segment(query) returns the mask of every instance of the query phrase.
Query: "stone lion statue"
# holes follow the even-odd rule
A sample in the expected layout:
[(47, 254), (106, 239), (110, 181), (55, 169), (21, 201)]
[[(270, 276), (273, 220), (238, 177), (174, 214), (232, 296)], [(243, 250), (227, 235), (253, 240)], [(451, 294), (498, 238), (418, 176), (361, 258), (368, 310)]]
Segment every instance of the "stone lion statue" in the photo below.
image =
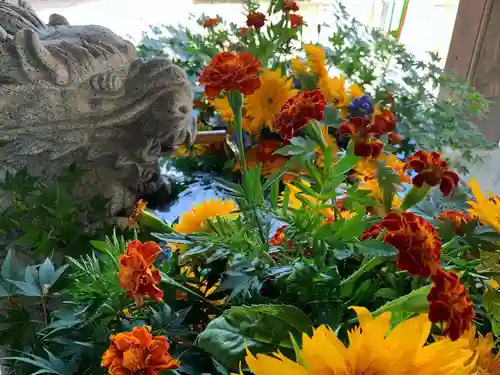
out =
[(30, 173), (52, 179), (63, 168), (78, 160), (84, 160), (84, 166), (87, 171), (79, 189), (75, 194), (82, 197), (99, 194), (111, 199), (109, 214), (114, 216), (124, 209), (132, 207), (138, 196), (156, 192), (162, 184), (158, 169), (158, 158), (171, 152), (175, 146), (193, 140), (195, 132), (191, 118), (192, 104), (192, 93), (185, 73), (166, 59), (153, 59), (145, 61), (136, 58), (135, 47), (105, 27), (93, 25), (83, 26), (70, 26), (63, 16), (55, 15), (51, 17), (48, 25), (44, 24), (26, 2), (19, 0), (19, 5), (0, 0), (0, 164), (3, 170), (27, 167)]

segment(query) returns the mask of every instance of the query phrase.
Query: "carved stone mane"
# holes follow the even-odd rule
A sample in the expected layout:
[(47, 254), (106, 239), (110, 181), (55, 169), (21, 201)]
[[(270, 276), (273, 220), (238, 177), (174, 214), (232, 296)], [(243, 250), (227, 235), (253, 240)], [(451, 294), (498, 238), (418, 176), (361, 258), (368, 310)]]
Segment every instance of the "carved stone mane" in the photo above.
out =
[(179, 67), (164, 59), (137, 60), (135, 47), (105, 27), (93, 25), (83, 26), (70, 26), (62, 16), (51, 16), (51, 25), (44, 25), (30, 7), (21, 0), (18, 6), (0, 0), (0, 149), (0, 163), (3, 168), (20, 168), (27, 166), (30, 172), (52, 178), (65, 166), (85, 156), (87, 172), (83, 190), (75, 193), (85, 196), (99, 192), (112, 200), (109, 214), (113, 215), (125, 208), (132, 206), (138, 196), (148, 190), (160, 188), (156, 159), (177, 145), (193, 138), (195, 133), (191, 122), (192, 94), (187, 77)]

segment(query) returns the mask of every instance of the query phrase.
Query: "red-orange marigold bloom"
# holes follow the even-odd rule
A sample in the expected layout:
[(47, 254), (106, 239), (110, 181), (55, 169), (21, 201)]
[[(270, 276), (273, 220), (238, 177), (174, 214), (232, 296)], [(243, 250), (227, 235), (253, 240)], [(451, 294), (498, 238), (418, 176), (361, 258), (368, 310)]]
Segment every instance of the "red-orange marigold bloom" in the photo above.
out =
[(161, 251), (160, 247), (154, 242), (150, 242), (142, 243), (136, 239), (128, 244), (126, 253), (119, 256), (119, 261), (120, 269), (118, 273), (120, 281), (120, 287), (125, 289), (127, 296), (135, 298), (136, 306), (142, 306), (144, 297), (161, 301), (163, 297), (163, 291), (156, 286), (161, 280), (160, 272), (152, 266), (157, 256)]
[(208, 18), (203, 21), (202, 26), (205, 28), (213, 28), (219, 24), (220, 23), (220, 19), (217, 17), (215, 18)]
[(403, 137), (399, 134), (395, 132), (390, 132), (388, 135), (389, 143), (392, 144), (399, 144), (403, 141)]
[(101, 367), (107, 368), (110, 375), (158, 375), (164, 371), (178, 368), (179, 364), (169, 353), (169, 344), (167, 340), (164, 336), (159, 336), (153, 337), (147, 327), (134, 327), (131, 332), (124, 332), (111, 336), (111, 342), (109, 347), (103, 354), (101, 362)]
[(289, 19), (290, 17), (290, 27), (293, 29), (298, 28), (303, 25), (303, 17), (299, 15), (295, 14), (290, 14)]
[(237, 90), (246, 95), (250, 95), (262, 85), (258, 75), (261, 68), (261, 63), (251, 53), (245, 52), (240, 53), (222, 52), (213, 57), (209, 65), (201, 73), (199, 81), (202, 86), (205, 86), (205, 94), (211, 98), (218, 96), (224, 90), (228, 91)]
[(266, 16), (263, 13), (259, 12), (253, 12), (247, 15), (247, 22), (246, 22), (248, 27), (253, 27), (257, 29), (259, 29), (264, 26), (266, 20)]
[(249, 29), (246, 27), (241, 27), (239, 30), (239, 34), (243, 36), (246, 36), (248, 33)]
[(277, 150), (282, 147), (282, 142), (275, 140), (263, 140), (258, 144), (257, 149), (257, 157), (259, 161), (263, 162), (270, 161), (275, 161), (283, 156), (272, 154)]
[(428, 277), (438, 269), (442, 246), (441, 240), (433, 226), (423, 218), (407, 211), (400, 214), (391, 213), (384, 218), (382, 222), (374, 225), (366, 230), (363, 234), (361, 240), (372, 238), (376, 238), (383, 230), (387, 231), (382, 240), (398, 249), (397, 264), (398, 268), (405, 270), (412, 275), (419, 275)]
[(145, 210), (147, 206), (147, 202), (141, 199), (136, 202), (134, 213), (128, 218), (127, 227), (132, 228), (137, 227), (138, 223), (137, 222), (137, 218), (142, 215), (143, 215)]
[(435, 186), (439, 184), (440, 189), (444, 196), (449, 196), (457, 185), (459, 181), (459, 176), (453, 171), (449, 170), (448, 164), (441, 158), (441, 154), (437, 152), (430, 152), (419, 150), (409, 157), (406, 164), (405, 169), (411, 169), (418, 173), (412, 180), (413, 186), (422, 187), (424, 183), (430, 186)]
[(375, 116), (371, 120), (363, 117), (354, 117), (340, 125), (339, 132), (340, 136), (355, 136), (359, 138), (364, 138), (371, 137), (380, 138), (382, 135), (393, 131), (396, 125), (396, 117), (390, 110), (384, 110), (382, 113)]
[(474, 219), (468, 215), (464, 213), (459, 211), (450, 210), (448, 211), (444, 211), (439, 215), (438, 220), (442, 222), (445, 221), (451, 222), (454, 226), (454, 230), (457, 235), (463, 235), (462, 225), (470, 222)]
[(360, 140), (355, 143), (354, 150), (355, 155), (368, 158), (368, 157), (377, 158), (381, 153), (384, 143), (378, 140)]
[(294, 0), (285, 0), (284, 2), (283, 9), (285, 12), (298, 11), (299, 9), (299, 7), (296, 1)]
[(434, 323), (441, 322), (445, 322), (446, 326), (443, 334), (453, 340), (457, 340), (462, 334), (468, 330), (475, 315), (473, 305), (468, 296), (466, 288), (461, 284), (459, 276), (455, 271), (445, 271), (439, 268), (432, 277), (433, 286), (429, 293), (427, 298), (430, 303), (429, 312), (429, 320)]
[(300, 92), (288, 100), (281, 109), (280, 113), (277, 117), (275, 123), (275, 128), (283, 139), (288, 140), (292, 139), (295, 135), (298, 132), (307, 125), (311, 120), (315, 119), (319, 121), (323, 119), (324, 115), (324, 110), (326, 106), (326, 102), (324, 97), (320, 90), (305, 90), (307, 91)]
[[(277, 229), (275, 233), (269, 242), (270, 245), (275, 246), (279, 246), (285, 243), (286, 237), (284, 231), (287, 227), (287, 225), (283, 225)], [(287, 247), (290, 248), (294, 245), (293, 244), (291, 240), (287, 240)]]

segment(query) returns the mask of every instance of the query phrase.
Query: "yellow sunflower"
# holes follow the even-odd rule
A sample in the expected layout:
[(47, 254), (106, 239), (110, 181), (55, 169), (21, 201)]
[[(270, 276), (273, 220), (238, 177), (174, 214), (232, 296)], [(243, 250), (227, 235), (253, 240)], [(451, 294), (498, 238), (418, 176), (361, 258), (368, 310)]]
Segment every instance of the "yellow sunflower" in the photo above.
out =
[(354, 83), (352, 83), (349, 87), (350, 99), (358, 98), (364, 95), (364, 90), (358, 85)]
[(304, 74), (308, 74), (309, 72), (308, 68), (300, 58), (293, 58), (291, 61), (291, 69), (294, 74), (299, 74), (297, 75)]
[(390, 322), (390, 313), (386, 313), (376, 318), (372, 317), (366, 308), (354, 307), (360, 322), (360, 326), (349, 332), (349, 346), (347, 347), (340, 341), (332, 330), (323, 325), (315, 329), (312, 337), (303, 334), (302, 347), (299, 351), (297, 361), (293, 361), (278, 353), (271, 356), (259, 354), (255, 356), (248, 351), (245, 359), (248, 366), (254, 375), (274, 375), (278, 374), (295, 375), (469, 375), (474, 365), (472, 350), (465, 348), (464, 340), (451, 341), (446, 339), (425, 346), (432, 325), (424, 314), (403, 322), (389, 332)]
[(315, 73), (320, 77), (327, 75), (326, 62), (326, 55), (324, 51), (321, 47), (311, 44), (305, 44), (304, 48), (307, 58), (307, 65), (312, 72)]
[(487, 198), (482, 192), (480, 186), (476, 180), (471, 180), (469, 183), (473, 195), (476, 200), (467, 202), (470, 207), (468, 211), (471, 216), (478, 219), (481, 223), (494, 229), (500, 232), (500, 198), (489, 192), (490, 198)]
[(345, 88), (345, 78), (342, 76), (335, 77), (323, 76), (318, 81), (318, 87), (325, 97), (326, 101), (330, 104), (334, 105), (338, 107), (343, 107), (347, 105), (347, 96)]
[(214, 199), (212, 200), (206, 200), (199, 204), (194, 206), (191, 210), (182, 214), (179, 219), (178, 223), (173, 225), (173, 229), (177, 232), (183, 234), (190, 234), (204, 231), (208, 219), (213, 219), (218, 216), (220, 217), (229, 216), (234, 217), (238, 215), (232, 212), (238, 209), (236, 203), (231, 200)]
[(234, 115), (229, 103), (228, 97), (226, 96), (225, 96), (221, 98), (216, 98), (212, 100), (209, 101), (210, 105), (212, 105), (219, 114), (223, 120), (228, 121), (226, 122), (233, 121), (234, 117)]
[(479, 332), (476, 336), (476, 330), (474, 326), (461, 337), (469, 344), (468, 347), (477, 355), (477, 360), (474, 375), (500, 375), (500, 354), (493, 354), (494, 341), (492, 333), (490, 331), (486, 336), (482, 336)]
[(247, 128), (260, 130), (262, 126), (272, 127), (275, 117), (280, 113), (281, 109), (285, 102), (296, 94), (298, 91), (292, 88), (292, 81), (282, 76), (280, 70), (264, 70), (260, 76), (261, 86), (252, 94), (246, 97), (245, 108), (246, 106), (246, 115), (251, 120)]

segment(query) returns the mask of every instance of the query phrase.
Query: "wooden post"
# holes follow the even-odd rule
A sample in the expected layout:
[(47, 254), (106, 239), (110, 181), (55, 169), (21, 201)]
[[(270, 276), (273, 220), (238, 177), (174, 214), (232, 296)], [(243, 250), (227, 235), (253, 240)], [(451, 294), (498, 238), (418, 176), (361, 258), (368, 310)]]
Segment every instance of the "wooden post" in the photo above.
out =
[(448, 56), (445, 67), (468, 79), (474, 88), (486, 97), (491, 102), (490, 111), (486, 119), (480, 119), (476, 121), (488, 141), (496, 142), (500, 141), (500, 0), (460, 0), (459, 6)]

